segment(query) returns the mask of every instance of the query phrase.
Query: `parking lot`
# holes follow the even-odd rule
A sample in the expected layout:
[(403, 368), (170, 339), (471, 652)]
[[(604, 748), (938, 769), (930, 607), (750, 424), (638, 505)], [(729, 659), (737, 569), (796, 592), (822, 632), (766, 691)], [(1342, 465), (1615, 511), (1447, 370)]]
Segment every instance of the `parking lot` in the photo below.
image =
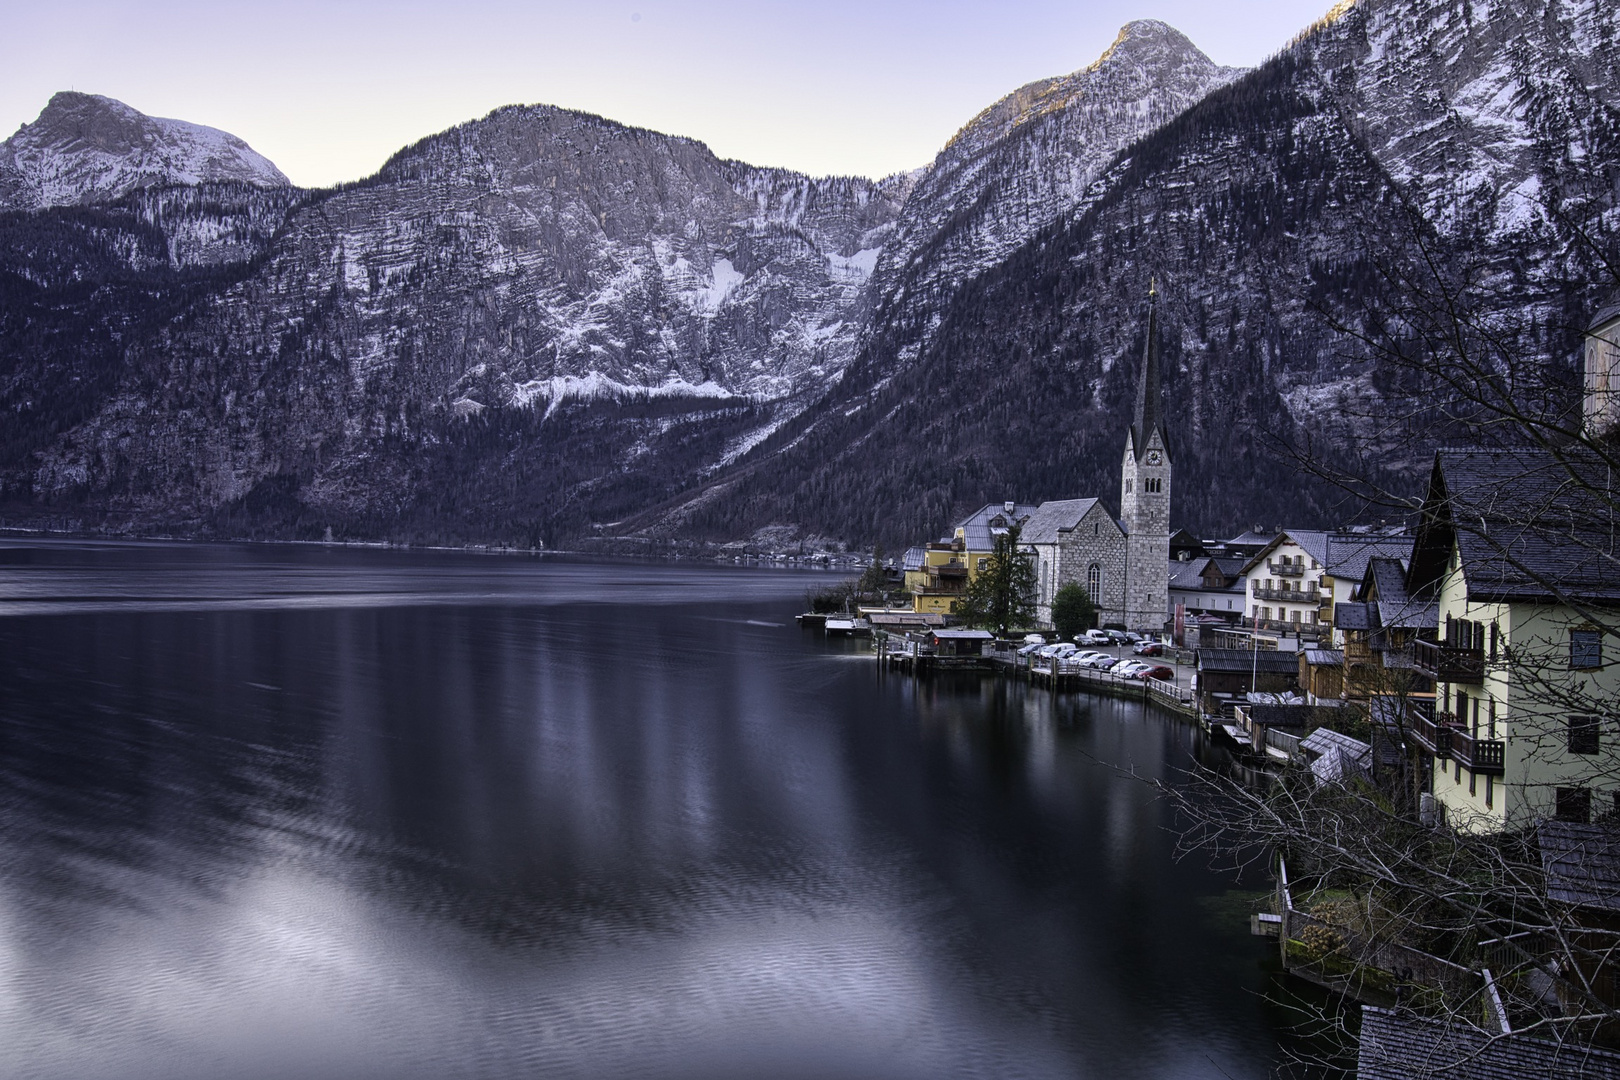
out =
[[(1096, 645), (1080, 642), (1079, 647), (1082, 652), (1096, 652), (1120, 659), (1137, 659), (1144, 663), (1150, 663), (1170, 668), (1175, 674), (1174, 682), (1181, 687), (1191, 689), (1194, 668), (1190, 662), (1177, 662), (1174, 649), (1166, 646), (1163, 655), (1157, 657), (1137, 656), (1134, 652), (1134, 645)], [(1045, 664), (1044, 659), (1037, 657), (1036, 664)], [(1021, 659), (1027, 663), (1027, 657)]]

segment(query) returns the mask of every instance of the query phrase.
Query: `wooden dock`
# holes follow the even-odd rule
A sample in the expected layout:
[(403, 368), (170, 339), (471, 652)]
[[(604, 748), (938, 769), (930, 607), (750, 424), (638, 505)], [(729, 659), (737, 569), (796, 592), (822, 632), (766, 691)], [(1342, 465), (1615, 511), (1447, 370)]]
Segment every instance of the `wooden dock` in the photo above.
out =
[(1014, 651), (990, 650), (977, 657), (932, 656), (914, 640), (879, 630), (874, 633), (874, 651), (881, 668), (921, 674), (931, 671), (987, 671), (1011, 678), (1027, 678), (1032, 684), (1058, 691), (1077, 691), (1142, 701), (1170, 711), (1185, 719), (1202, 722), (1192, 689), (1159, 680), (1130, 679), (1070, 661), (1031, 657), (1018, 657)]

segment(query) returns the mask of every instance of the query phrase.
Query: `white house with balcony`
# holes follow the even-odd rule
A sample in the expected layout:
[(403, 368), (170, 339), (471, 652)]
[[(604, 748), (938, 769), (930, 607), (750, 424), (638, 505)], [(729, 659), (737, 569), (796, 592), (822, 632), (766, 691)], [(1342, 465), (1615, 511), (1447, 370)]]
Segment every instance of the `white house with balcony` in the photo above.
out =
[(1408, 577), (1409, 593), (1438, 601), (1438, 642), (1416, 641), (1413, 664), (1436, 683), (1433, 707), (1409, 702), (1408, 734), (1419, 746), (1437, 808), (1451, 826), (1480, 832), (1516, 827), (1549, 817), (1582, 822), (1620, 808), (1620, 666), (1615, 631), (1620, 622), (1620, 560), (1613, 477), (1606, 461), (1589, 451), (1443, 450), (1436, 455)]
[(1333, 622), (1333, 610), (1337, 604), (1351, 601), (1371, 559), (1381, 557), (1407, 560), (1414, 539), (1401, 528), (1366, 527), (1331, 531), (1283, 530), (1244, 566), (1245, 616), (1256, 624), (1267, 628), (1326, 632)]

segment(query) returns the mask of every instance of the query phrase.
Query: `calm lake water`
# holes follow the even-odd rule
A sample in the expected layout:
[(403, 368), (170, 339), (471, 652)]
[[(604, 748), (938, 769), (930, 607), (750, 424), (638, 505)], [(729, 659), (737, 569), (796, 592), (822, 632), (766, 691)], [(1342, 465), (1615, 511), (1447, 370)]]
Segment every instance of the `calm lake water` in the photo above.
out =
[(1197, 862), (1174, 862), (1168, 812), (1148, 785), (1122, 776), (1173, 777), (1204, 749), (1191, 727), (1137, 705), (971, 677), (914, 681), (794, 625), (804, 592), (830, 578), (806, 572), (281, 547), (0, 543), (0, 1075), (8, 1078), (569, 1077), (1263, 1077), (1275, 1063), (1286, 1014), (1265, 1002), (1271, 950), (1247, 933), (1247, 896)]

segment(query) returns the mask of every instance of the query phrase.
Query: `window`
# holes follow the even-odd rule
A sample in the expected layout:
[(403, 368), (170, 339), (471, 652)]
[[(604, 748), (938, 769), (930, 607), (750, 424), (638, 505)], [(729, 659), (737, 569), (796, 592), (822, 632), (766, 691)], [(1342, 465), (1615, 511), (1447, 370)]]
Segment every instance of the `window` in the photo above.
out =
[(1486, 776), (1485, 801), (1486, 808), (1490, 810), (1493, 806), (1494, 786), (1494, 775), (1488, 773)]
[(1500, 636), (1499, 626), (1497, 622), (1493, 621), (1490, 626), (1489, 660), (1495, 662), (1498, 657), (1498, 651)]
[(1101, 569), (1099, 563), (1091, 563), (1087, 571), (1087, 591), (1094, 604), (1099, 603), (1101, 594)]
[(1596, 630), (1572, 630), (1570, 634), (1570, 667), (1581, 669), (1597, 668), (1602, 666), (1601, 645), (1601, 633)]
[(1569, 718), (1568, 739), (1568, 751), (1573, 754), (1591, 755), (1599, 753), (1600, 725), (1599, 717), (1591, 715), (1573, 715)]
[(1128, 494), (1133, 492), (1133, 480), (1128, 478), (1125, 481), (1125, 492)]
[(988, 557), (981, 557), (976, 560), (976, 571), (981, 572), (985, 571), (988, 561)]
[(1590, 792), (1585, 787), (1560, 787), (1555, 789), (1555, 816), (1558, 820), (1582, 823), (1590, 823)]

